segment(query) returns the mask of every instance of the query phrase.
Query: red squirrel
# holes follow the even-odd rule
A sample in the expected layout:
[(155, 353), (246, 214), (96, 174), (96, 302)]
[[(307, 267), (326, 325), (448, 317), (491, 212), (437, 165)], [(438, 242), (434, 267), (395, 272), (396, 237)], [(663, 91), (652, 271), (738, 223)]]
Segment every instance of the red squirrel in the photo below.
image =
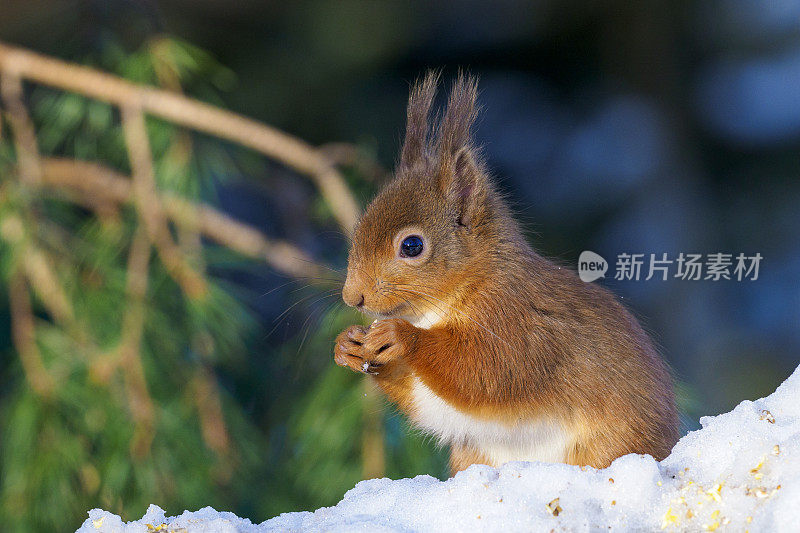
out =
[(354, 232), (342, 294), (344, 302), (377, 319), (370, 327), (352, 325), (337, 337), (333, 356), (337, 364), (373, 376), (380, 388), (417, 426), (451, 448), (450, 466), (453, 474), (475, 463), (497, 466), (509, 461), (559, 462), (603, 468), (622, 455), (639, 452), (663, 460), (678, 439), (678, 422), (670, 373), (637, 320), (603, 286), (582, 282), (574, 271), (557, 265), (533, 251), (492, 180), (470, 134), (476, 117), (477, 81), (462, 74), (455, 82), (440, 120), (430, 118), (439, 76), (430, 72), (412, 88), (407, 110), (407, 129), (395, 176), (368, 206)]

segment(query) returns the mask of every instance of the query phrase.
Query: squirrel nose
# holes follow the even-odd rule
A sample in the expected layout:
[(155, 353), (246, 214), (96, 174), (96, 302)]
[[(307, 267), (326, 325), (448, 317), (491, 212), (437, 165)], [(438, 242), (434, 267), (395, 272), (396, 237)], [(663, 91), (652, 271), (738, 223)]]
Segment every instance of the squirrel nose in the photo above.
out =
[(343, 288), (342, 295), (343, 300), (348, 306), (360, 308), (364, 306), (365, 302), (365, 297), (363, 293), (353, 288), (346, 283)]
[(363, 294), (359, 293), (351, 293), (343, 292), (343, 300), (348, 306), (360, 308), (364, 306), (365, 302), (365, 298)]

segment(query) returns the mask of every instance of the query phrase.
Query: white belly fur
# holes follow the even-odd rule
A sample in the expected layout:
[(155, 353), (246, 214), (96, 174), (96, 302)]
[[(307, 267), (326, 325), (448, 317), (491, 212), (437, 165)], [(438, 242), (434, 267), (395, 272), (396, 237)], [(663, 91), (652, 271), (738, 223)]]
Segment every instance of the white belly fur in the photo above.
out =
[(521, 420), (518, 424), (510, 425), (494, 421), (475, 418), (453, 407), (437, 395), (418, 378), (414, 379), (412, 394), (414, 407), (411, 418), (419, 428), (434, 435), (442, 444), (453, 444), (468, 445), (480, 452), (496, 466), (512, 461), (564, 462), (573, 439), (569, 432), (557, 421), (545, 419), (535, 420)]
[[(523, 420), (514, 425), (475, 418), (458, 410), (437, 395), (418, 378), (414, 378), (412, 391), (413, 405), (412, 420), (417, 427), (433, 435), (443, 444), (469, 445), (478, 451), (496, 466), (512, 461), (525, 461), (562, 462), (566, 461), (568, 449), (573, 440), (572, 435), (558, 422), (546, 419), (536, 420)], [(443, 317), (437, 311), (429, 311), (422, 315), (411, 320), (416, 327), (428, 329), (442, 321)]]

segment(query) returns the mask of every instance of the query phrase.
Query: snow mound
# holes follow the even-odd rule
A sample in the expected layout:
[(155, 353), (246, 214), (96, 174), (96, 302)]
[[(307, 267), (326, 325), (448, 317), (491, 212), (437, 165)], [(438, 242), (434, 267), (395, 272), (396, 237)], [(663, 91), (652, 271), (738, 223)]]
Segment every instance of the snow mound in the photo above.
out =
[(696, 531), (713, 530), (790, 532), (800, 530), (800, 367), (769, 397), (755, 401), (743, 401), (730, 413), (701, 419), (702, 428), (681, 438), (670, 456), (660, 463), (649, 456), (629, 455), (620, 458), (603, 471), (560, 464), (530, 463), (509, 463), (500, 468), (475, 465), (444, 482), (428, 476), (397, 480), (377, 479), (360, 482), (336, 506), (309, 512), (286, 513), (257, 525), (227, 512), (218, 512), (209, 507), (170, 518), (154, 504), (140, 520), (124, 523), (119, 516), (94, 508), (77, 533), (220, 532), (319, 531), (496, 531), (626, 531), (635, 530)]

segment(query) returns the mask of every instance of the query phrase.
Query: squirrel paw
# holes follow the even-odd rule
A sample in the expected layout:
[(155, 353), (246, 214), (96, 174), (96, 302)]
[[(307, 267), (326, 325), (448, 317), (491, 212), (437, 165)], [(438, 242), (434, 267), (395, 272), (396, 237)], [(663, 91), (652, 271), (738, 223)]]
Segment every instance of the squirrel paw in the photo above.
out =
[(355, 325), (348, 328), (337, 337), (334, 352), (334, 359), (336, 363), (341, 366), (345, 366), (356, 372), (372, 374), (376, 374), (380, 365), (371, 365), (369, 361), (365, 359), (365, 352), (363, 348), (363, 342), (367, 329), (366, 327)]
[(407, 321), (400, 319), (389, 319), (375, 322), (369, 328), (355, 325), (348, 328), (337, 337), (334, 352), (334, 358), (336, 363), (341, 366), (346, 366), (357, 372), (378, 375), (384, 365), (401, 356), (406, 351), (406, 344), (403, 340), (403, 333), (407, 328), (412, 327)]

